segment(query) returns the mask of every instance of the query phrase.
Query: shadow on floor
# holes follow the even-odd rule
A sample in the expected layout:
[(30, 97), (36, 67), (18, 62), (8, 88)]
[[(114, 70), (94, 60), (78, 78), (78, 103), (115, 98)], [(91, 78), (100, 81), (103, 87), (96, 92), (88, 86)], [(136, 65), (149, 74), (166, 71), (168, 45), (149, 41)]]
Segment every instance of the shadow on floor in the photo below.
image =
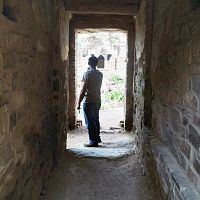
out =
[[(134, 145), (134, 136), (126, 133), (110, 134), (101, 135), (104, 142), (100, 148), (86, 148), (82, 146), (83, 144), (78, 144), (79, 139), (80, 141), (87, 139), (87, 134), (83, 131), (70, 136), (72, 140), (65, 153), (60, 161), (58, 169), (48, 184), (47, 196), (40, 199), (49, 200), (160, 200), (159, 196), (156, 192), (154, 185), (149, 177), (143, 175), (141, 166), (137, 159), (138, 155), (134, 153), (133, 149)], [(93, 151), (93, 156), (87, 156), (88, 154), (92, 154)], [(124, 152), (120, 152), (119, 149), (123, 149)], [(115, 154), (114, 160), (111, 155)], [(127, 156), (125, 156), (127, 151), (129, 152)], [(80, 150), (81, 154), (76, 151)], [(75, 152), (72, 148), (76, 148)], [(116, 156), (118, 151), (119, 155)]]

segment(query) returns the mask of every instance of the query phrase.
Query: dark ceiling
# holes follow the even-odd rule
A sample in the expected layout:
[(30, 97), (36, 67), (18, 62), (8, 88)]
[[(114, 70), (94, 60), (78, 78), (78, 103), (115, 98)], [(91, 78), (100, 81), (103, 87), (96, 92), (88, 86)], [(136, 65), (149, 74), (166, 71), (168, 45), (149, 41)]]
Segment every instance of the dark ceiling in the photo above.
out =
[(136, 15), (139, 7), (139, 0), (65, 0), (66, 2), (66, 10), (69, 10), (73, 12), (78, 13), (102, 14), (112, 14), (131, 15)]

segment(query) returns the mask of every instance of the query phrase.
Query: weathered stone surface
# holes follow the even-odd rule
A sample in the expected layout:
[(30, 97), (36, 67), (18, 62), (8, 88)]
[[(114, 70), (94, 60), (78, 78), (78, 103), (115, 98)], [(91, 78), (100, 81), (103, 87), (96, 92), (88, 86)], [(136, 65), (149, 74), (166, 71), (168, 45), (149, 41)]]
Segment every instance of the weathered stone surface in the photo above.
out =
[(200, 86), (199, 88), (200, 84), (200, 78), (198, 77), (193, 77), (192, 80), (192, 89), (197, 93), (195, 94), (200, 94)]
[(191, 125), (189, 125), (189, 133), (188, 138), (192, 145), (198, 150), (199, 150), (200, 146), (200, 135), (195, 128)]
[(1, 53), (0, 54), (0, 69), (4, 68), (3, 67), (3, 57)]
[(184, 126), (187, 126), (189, 121), (186, 117), (183, 117), (183, 118), (182, 122)]
[(58, 79), (57, 79), (53, 81), (53, 90), (55, 91), (59, 91), (60, 87), (60, 84)]
[(12, 74), (12, 90), (16, 90), (19, 84), (18, 81), (18, 75), (19, 77), (18, 72), (16, 72)]
[(182, 141), (181, 146), (181, 150), (188, 159), (190, 159), (191, 147), (189, 144), (184, 141)]
[(96, 14), (94, 13), (107, 14), (112, 14), (129, 15), (133, 15), (136, 13), (137, 13), (139, 2), (139, 0), (132, 0), (126, 1), (128, 0), (118, 1), (116, 5), (115, 3), (116, 2), (112, 0), (102, 1), (89, 1), (81, 0), (83, 1), (77, 0), (68, 0), (66, 4), (66, 8), (67, 10), (78, 11), (84, 13), (91, 13)]
[(4, 166), (5, 168), (7, 163), (8, 165), (8, 163), (12, 158), (14, 155), (14, 154), (11, 149), (11, 144), (6, 143), (2, 143), (0, 146), (0, 155), (1, 153), (0, 162), (0, 171), (4, 169)]
[(200, 160), (197, 159), (199, 158), (195, 158), (194, 161), (194, 167), (198, 174), (200, 175)]
[(24, 92), (20, 91), (21, 92), (13, 92), (13, 94), (11, 96), (10, 103), (12, 104), (12, 108), (16, 109), (23, 108), (21, 107), (25, 106), (26, 102), (26, 98)]
[(196, 186), (198, 183), (198, 177), (193, 170), (189, 167), (188, 166), (187, 172), (187, 176), (191, 183)]
[[(136, 49), (137, 59), (135, 84), (136, 114), (135, 118), (136, 127), (139, 127), (141, 116), (145, 115), (143, 104), (142, 94), (143, 88), (139, 88), (139, 82), (150, 77), (151, 81), (153, 100), (151, 103), (152, 111), (152, 131), (154, 135), (166, 144), (179, 164), (181, 173), (187, 174), (190, 185), (200, 191), (198, 185), (200, 181), (200, 176), (196, 169), (198, 166), (198, 158), (193, 160), (194, 154), (200, 155), (199, 149), (200, 145), (200, 134), (199, 130), (200, 126), (200, 65), (199, 61), (200, 49), (199, 47), (200, 41), (199, 35), (200, 31), (200, 22), (198, 19), (200, 16), (198, 11), (192, 11), (192, 2), (178, 0), (175, 5), (172, 0), (166, 1), (154, 1), (153, 9), (151, 9), (152, 1), (142, 0), (136, 24)], [(163, 193), (168, 193), (170, 199), (198, 199), (188, 193), (188, 189), (181, 193), (181, 192), (175, 188), (174, 184), (168, 182), (170, 175), (165, 173), (163, 167), (164, 164), (162, 159), (156, 161), (158, 168), (157, 173), (158, 173), (165, 192)], [(145, 144), (149, 142), (147, 137), (144, 141), (145, 136), (141, 133), (139, 138), (142, 144), (138, 146), (144, 151)], [(147, 75), (138, 72), (141, 68), (146, 70)], [(150, 52), (150, 63), (148, 66), (148, 52)], [(150, 15), (153, 11), (153, 19), (152, 21)], [(142, 153), (147, 155), (147, 152)]]
[(32, 49), (32, 47), (31, 40), (28, 38), (16, 33), (9, 33), (7, 36), (6, 45), (6, 49), (9, 51), (13, 51), (13, 50), (19, 53), (23, 53), (29, 55), (31, 55)]
[(194, 119), (194, 123), (199, 129), (200, 127), (200, 117), (197, 115), (195, 115)]
[(6, 135), (8, 134), (8, 115), (6, 109), (7, 108), (1, 107), (0, 108), (0, 142), (1, 144), (2, 140), (4, 140)]
[[(16, 199), (24, 200), (28, 199), (33, 200), (37, 199), (45, 183), (50, 172), (58, 157), (55, 156), (57, 147), (64, 141), (63, 129), (67, 130), (65, 125), (67, 120), (58, 123), (62, 124), (62, 134), (57, 133), (58, 122), (54, 108), (55, 105), (59, 108), (60, 99), (53, 103), (53, 67), (64, 76), (56, 78), (63, 78), (62, 83), (65, 84), (65, 99), (63, 96), (63, 111), (58, 110), (58, 118), (61, 113), (63, 118), (67, 111), (67, 103), (68, 97), (67, 90), (68, 84), (66, 80), (68, 74), (66, 69), (67, 63), (62, 62), (60, 54), (59, 12), (59, 5), (64, 1), (39, 1), (35, 0), (31, 1), (21, 0), (23, 1), (7, 0), (0, 0), (0, 84), (0, 181), (0, 199)], [(54, 54), (55, 45), (57, 48), (57, 55)], [(58, 91), (56, 95), (61, 96)]]
[[(184, 199), (190, 200), (191, 199), (196, 200), (200, 198), (196, 190), (191, 186), (189, 181), (185, 175), (184, 174), (176, 160), (172, 154), (168, 149), (167, 147), (157, 140), (151, 140), (151, 145), (154, 158), (155, 159), (157, 164), (157, 168), (161, 177), (161, 180), (163, 180), (163, 177), (168, 180), (163, 186), (167, 195), (171, 197), (171, 199), (177, 199), (177, 195), (181, 200)], [(195, 176), (194, 178), (192, 174), (188, 174), (192, 180), (197, 181), (197, 176)], [(168, 172), (165, 176), (163, 175), (167, 172), (166, 171)], [(173, 191), (178, 190), (175, 192)]]
[(17, 114), (18, 113), (14, 112), (10, 114), (9, 121), (9, 130), (12, 131), (12, 130), (17, 124)]
[(17, 2), (13, 0), (4, 0), (3, 3), (3, 15), (9, 19), (10, 20), (15, 21), (19, 21), (19, 11), (20, 7), (18, 6), (20, 6), (19, 2)]
[(32, 63), (30, 62), (34, 59), (32, 57), (22, 54), (12, 53), (8, 53), (10, 54), (3, 54), (4, 65), (3, 66), (4, 69), (13, 69), (13, 68), (26, 66), (26, 67)]
[(0, 91), (5, 92), (10, 90), (11, 86), (10, 74), (6, 72), (1, 72), (0, 75)]
[(3, 5), (3, 0), (0, 0), (0, 13), (2, 13)]

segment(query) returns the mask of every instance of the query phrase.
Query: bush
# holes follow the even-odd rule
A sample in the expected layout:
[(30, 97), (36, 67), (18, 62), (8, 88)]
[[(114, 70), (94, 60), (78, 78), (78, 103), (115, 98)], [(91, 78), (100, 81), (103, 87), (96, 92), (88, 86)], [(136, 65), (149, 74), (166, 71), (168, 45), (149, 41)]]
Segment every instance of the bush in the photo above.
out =
[(124, 82), (123, 78), (118, 75), (114, 75), (112, 76), (112, 80), (115, 84), (119, 84)]
[(125, 98), (125, 97), (124, 93), (120, 90), (114, 90), (106, 94), (106, 99), (109, 101), (120, 102), (124, 102)]

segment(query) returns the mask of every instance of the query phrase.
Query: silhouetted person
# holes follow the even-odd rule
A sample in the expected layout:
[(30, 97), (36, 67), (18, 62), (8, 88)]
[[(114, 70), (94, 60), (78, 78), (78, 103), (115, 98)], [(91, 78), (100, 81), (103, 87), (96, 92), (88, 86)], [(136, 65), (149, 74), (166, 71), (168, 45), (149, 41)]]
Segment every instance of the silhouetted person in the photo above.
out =
[(100, 132), (99, 111), (101, 106), (101, 87), (102, 83), (103, 75), (100, 71), (96, 69), (98, 63), (98, 59), (94, 56), (92, 56), (91, 58), (90, 56), (88, 63), (89, 67), (85, 73), (84, 73), (82, 81), (83, 81), (83, 85), (80, 94), (78, 102), (78, 106), (77, 109), (80, 109), (80, 105), (83, 100), (83, 109), (86, 126), (88, 130), (89, 136), (89, 143), (84, 145), (87, 147), (98, 147), (98, 143), (101, 143)]

